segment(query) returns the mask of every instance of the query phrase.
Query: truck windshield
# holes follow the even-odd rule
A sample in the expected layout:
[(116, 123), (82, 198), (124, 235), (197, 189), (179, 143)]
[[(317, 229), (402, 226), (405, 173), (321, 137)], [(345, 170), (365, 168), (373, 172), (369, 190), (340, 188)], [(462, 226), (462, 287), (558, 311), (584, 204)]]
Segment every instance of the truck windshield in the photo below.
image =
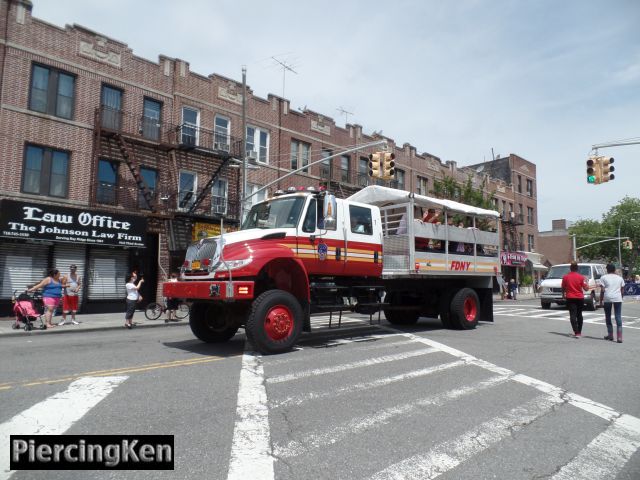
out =
[[(560, 279), (570, 271), (569, 265), (559, 265), (557, 266), (552, 266), (546, 278), (547, 279)], [(590, 266), (586, 265), (578, 265), (578, 273), (584, 276), (590, 277)]]
[(242, 226), (242, 230), (257, 228), (265, 229), (284, 228), (292, 228), (297, 226), (306, 198), (298, 196), (299, 197), (278, 198), (263, 202), (253, 206), (249, 212)]

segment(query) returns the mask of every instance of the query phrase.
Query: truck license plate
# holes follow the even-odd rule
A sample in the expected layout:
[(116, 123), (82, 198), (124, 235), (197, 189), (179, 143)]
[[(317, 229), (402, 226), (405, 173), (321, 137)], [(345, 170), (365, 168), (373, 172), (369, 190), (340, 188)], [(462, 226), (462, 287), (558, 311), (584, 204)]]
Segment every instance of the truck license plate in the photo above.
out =
[(192, 261), (191, 264), (191, 270), (200, 269), (200, 261)]

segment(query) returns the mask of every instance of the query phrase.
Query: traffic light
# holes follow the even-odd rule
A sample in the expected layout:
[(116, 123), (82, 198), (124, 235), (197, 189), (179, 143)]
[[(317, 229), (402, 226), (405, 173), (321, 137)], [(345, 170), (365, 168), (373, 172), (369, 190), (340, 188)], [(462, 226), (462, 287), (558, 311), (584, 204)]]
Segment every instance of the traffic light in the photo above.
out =
[(371, 177), (381, 177), (382, 169), (381, 160), (382, 162), (381, 153), (374, 153), (369, 155), (369, 166), (368, 175)]
[(596, 184), (597, 177), (596, 173), (596, 169), (598, 166), (596, 159), (598, 157), (590, 157), (586, 162), (587, 182), (590, 184)]
[(388, 152), (382, 152), (383, 160), (382, 173), (381, 177), (386, 180), (389, 180), (395, 177), (395, 154)]
[(632, 250), (633, 248), (633, 244), (631, 240), (625, 240), (623, 243), (623, 245), (624, 249), (628, 250)]
[(598, 157), (600, 164), (601, 184), (615, 179), (615, 174), (614, 176), (612, 172), (616, 171), (614, 165), (610, 165), (614, 163), (614, 157)]

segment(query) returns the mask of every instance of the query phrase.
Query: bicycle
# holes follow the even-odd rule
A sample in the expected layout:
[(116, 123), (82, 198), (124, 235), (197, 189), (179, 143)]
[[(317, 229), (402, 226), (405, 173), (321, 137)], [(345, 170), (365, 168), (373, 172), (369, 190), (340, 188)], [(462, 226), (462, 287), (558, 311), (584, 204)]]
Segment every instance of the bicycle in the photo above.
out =
[[(152, 302), (147, 305), (145, 309), (145, 315), (148, 320), (156, 320), (160, 318), (160, 316), (168, 310), (166, 298), (163, 303)], [(175, 315), (176, 319), (181, 320), (187, 317), (190, 312), (190, 308), (188, 304), (183, 301), (178, 301), (175, 311)]]

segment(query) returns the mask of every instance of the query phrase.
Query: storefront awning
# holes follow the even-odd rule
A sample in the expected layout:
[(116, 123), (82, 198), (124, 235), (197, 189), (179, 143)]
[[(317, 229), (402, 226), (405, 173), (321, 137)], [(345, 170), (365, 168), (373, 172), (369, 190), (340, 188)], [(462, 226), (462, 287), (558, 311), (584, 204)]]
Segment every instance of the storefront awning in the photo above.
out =
[(525, 252), (527, 257), (527, 261), (531, 264), (533, 270), (542, 271), (546, 271), (549, 269), (541, 263), (542, 254), (531, 252)]

